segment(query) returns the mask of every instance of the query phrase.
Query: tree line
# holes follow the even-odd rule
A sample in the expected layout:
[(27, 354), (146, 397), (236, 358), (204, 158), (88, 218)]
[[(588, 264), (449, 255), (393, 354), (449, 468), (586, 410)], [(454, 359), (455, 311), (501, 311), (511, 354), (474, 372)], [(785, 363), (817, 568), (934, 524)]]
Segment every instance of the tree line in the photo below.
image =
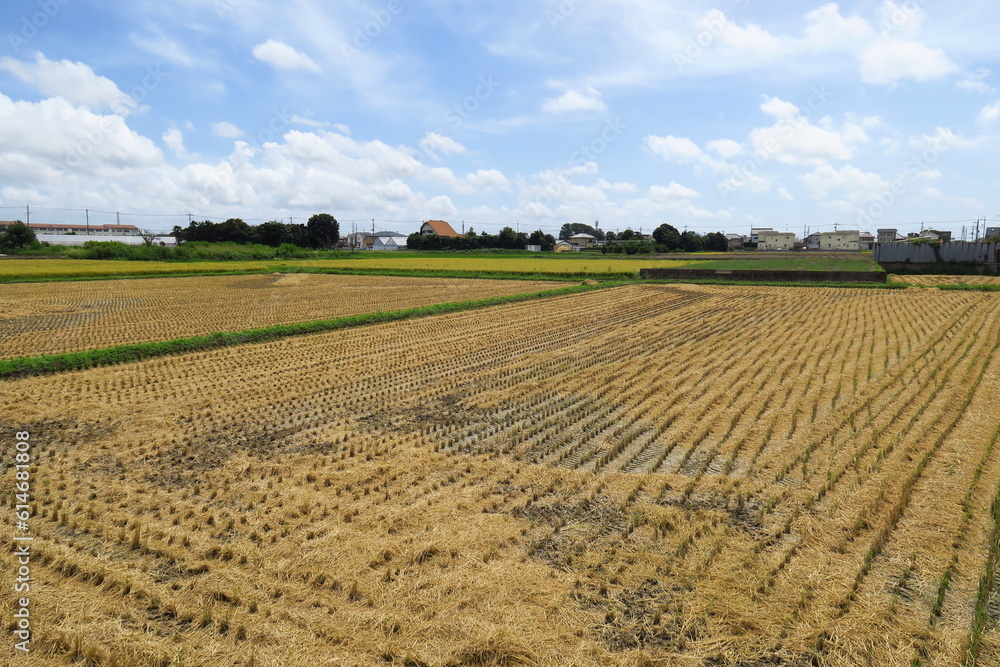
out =
[(249, 225), (240, 218), (232, 218), (220, 223), (216, 223), (206, 220), (201, 222), (193, 221), (186, 227), (174, 226), (172, 233), (178, 244), (186, 242), (230, 242), (240, 244), (257, 244), (274, 247), (288, 244), (300, 247), (318, 249), (331, 249), (337, 244), (340, 238), (338, 221), (331, 215), (326, 213), (312, 215), (305, 224), (289, 223), (270, 221), (254, 226)]
[(693, 231), (681, 232), (670, 224), (663, 223), (653, 231), (651, 241), (629, 228), (618, 234), (611, 232), (606, 233), (602, 252), (609, 253), (642, 254), (657, 252), (726, 252), (730, 250), (728, 239), (720, 232), (713, 232), (701, 235)]
[(512, 227), (503, 227), (496, 236), (488, 233), (477, 233), (471, 227), (465, 235), (453, 238), (417, 233), (410, 234), (407, 238), (407, 249), (412, 250), (460, 250), (493, 249), (525, 250), (528, 245), (540, 246), (543, 252), (553, 251), (557, 240), (550, 234), (546, 234), (540, 230), (527, 234), (523, 232), (516, 232)]

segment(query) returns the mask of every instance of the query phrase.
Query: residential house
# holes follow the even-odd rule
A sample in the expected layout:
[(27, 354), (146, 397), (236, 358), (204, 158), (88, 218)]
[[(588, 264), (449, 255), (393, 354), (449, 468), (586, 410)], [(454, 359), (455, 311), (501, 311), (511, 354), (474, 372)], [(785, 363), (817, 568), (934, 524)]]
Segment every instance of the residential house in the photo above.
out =
[(736, 234), (726, 234), (726, 236), (730, 251), (731, 250), (742, 250), (744, 246), (744, 239), (742, 235)]
[(859, 249), (862, 251), (873, 251), (876, 241), (876, 237), (868, 232), (863, 232), (859, 234)]
[(361, 249), (365, 248), (365, 239), (369, 237), (373, 237), (373, 234), (368, 232), (355, 232), (350, 234), (349, 234), (342, 239), (345, 243), (346, 247), (350, 249)]
[(842, 230), (831, 232), (822, 232), (820, 239), (820, 251), (859, 251), (860, 230)]
[(761, 230), (758, 234), (758, 250), (764, 251), (793, 250), (796, 238), (794, 233), (788, 232), (781, 232), (770, 230)]
[(567, 241), (563, 240), (559, 240), (555, 245), (554, 252), (573, 252), (579, 249), (575, 246)]
[(593, 248), (596, 243), (596, 237), (592, 235), (584, 233), (580, 233), (572, 236), (568, 239), (569, 243), (578, 249)]
[(939, 240), (946, 243), (951, 241), (952, 233), (949, 231), (925, 230), (920, 233), (920, 238), (925, 238), (933, 240)]
[(877, 229), (877, 243), (891, 243), (898, 240), (898, 230), (894, 228)]
[(822, 232), (815, 232), (808, 235), (804, 240), (805, 243), (808, 250), (821, 250), (821, 242)]
[(765, 232), (776, 231), (771, 228), (751, 228), (751, 233), (749, 238), (749, 242), (755, 244), (759, 243), (759, 236), (761, 232)]
[(441, 220), (431, 220), (423, 223), (420, 229), (420, 233), (426, 235), (435, 235), (440, 237), (453, 238), (457, 238), (461, 235), (448, 223)]

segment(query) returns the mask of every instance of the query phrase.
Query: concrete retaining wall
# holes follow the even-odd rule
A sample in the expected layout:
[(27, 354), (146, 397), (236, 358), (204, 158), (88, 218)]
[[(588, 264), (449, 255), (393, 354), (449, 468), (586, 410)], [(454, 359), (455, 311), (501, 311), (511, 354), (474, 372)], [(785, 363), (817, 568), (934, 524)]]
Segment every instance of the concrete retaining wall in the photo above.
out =
[(881, 265), (887, 272), (898, 273), (942, 274), (973, 274), (1000, 275), (1000, 243), (969, 243), (959, 242), (943, 243), (938, 246), (930, 244), (915, 244), (907, 242), (878, 243), (873, 254), (873, 259)]

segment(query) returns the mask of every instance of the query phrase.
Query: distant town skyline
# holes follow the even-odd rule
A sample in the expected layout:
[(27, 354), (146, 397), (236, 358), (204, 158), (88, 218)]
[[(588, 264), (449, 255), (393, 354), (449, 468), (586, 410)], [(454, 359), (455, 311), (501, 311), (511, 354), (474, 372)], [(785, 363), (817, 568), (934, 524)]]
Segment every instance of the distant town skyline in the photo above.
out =
[(0, 11), (5, 29), (0, 36), (0, 219), (21, 219), (24, 206), (37, 207), (39, 221), (81, 224), (86, 208), (103, 224), (111, 211), (122, 213), (123, 222), (164, 232), (193, 218), (302, 219), (323, 211), (336, 216), (344, 233), (374, 218), (379, 229), (408, 230), (431, 218), (495, 233), (504, 226), (556, 234), (564, 222), (599, 223), (606, 230), (651, 230), (663, 222), (700, 232), (745, 233), (753, 226), (796, 232), (897, 227), (904, 234), (931, 227), (969, 236), (977, 219), (1000, 220), (994, 156), (1000, 143), (999, 45), (992, 39), (1000, 20), (987, 3), (947, 6), (917, 0), (814, 3), (789, 7), (773, 0), (482, 2), (380, 0), (332, 5), (310, 0), (279, 6), (252, 0), (108, 3), (55, 1), (7, 3)]

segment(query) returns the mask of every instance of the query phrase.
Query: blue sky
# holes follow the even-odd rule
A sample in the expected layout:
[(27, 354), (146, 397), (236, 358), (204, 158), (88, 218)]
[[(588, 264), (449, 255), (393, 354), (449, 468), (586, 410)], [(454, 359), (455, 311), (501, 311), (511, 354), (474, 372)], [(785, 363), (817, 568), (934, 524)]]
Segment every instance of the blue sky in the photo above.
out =
[(316, 212), (332, 212), (347, 231), (355, 224), (413, 232), (421, 220), (438, 218), (494, 232), (505, 226), (554, 232), (565, 222), (598, 222), (603, 229), (651, 229), (664, 222), (694, 230), (743, 232), (756, 225), (792, 231), (892, 227), (908, 232), (927, 226), (959, 232), (978, 218), (1000, 219), (995, 160), (1000, 122), (998, 16), (985, 1), (956, 5), (914, 0), (790, 4), (766, 0), (669, 1), (347, 0), (341, 2), (236, 0), (109, 3), (84, 0), (13, 0), (0, 12), (0, 218), (23, 217), (23, 207), (33, 207), (33, 220), (82, 220), (82, 209), (124, 212), (123, 221), (160, 229), (194, 218), (303, 219)]

